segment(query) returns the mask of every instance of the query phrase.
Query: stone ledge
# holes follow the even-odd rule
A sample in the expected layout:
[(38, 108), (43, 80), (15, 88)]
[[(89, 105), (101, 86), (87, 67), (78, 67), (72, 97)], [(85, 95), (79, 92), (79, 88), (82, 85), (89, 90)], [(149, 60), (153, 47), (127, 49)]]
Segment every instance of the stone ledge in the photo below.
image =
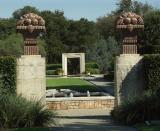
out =
[(80, 101), (78, 100), (86, 101), (99, 100), (112, 100), (113, 99), (114, 101), (115, 97), (111, 96), (103, 96), (101, 97), (69, 97), (65, 98), (67, 97), (63, 98), (46, 98), (46, 101)]
[(46, 102), (49, 109), (54, 110), (62, 110), (79, 109), (103, 109), (112, 110), (114, 108), (115, 98), (111, 96), (106, 96), (108, 97), (87, 97), (73, 98), (75, 97), (71, 98), (46, 98)]

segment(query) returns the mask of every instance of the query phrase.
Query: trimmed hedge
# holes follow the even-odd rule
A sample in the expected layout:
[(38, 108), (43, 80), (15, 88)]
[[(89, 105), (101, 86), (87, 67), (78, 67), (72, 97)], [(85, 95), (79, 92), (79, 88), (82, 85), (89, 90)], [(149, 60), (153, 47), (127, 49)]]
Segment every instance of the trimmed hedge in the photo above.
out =
[(87, 68), (86, 70), (86, 74), (88, 72), (91, 74), (100, 74), (100, 70), (98, 69), (91, 68)]
[(90, 68), (95, 69), (99, 69), (99, 65), (97, 63), (93, 62), (89, 62), (88, 64), (87, 62), (85, 66), (87, 70), (87, 68), (92, 69)]
[(46, 70), (46, 75), (55, 75), (56, 73), (55, 74), (56, 70)]
[[(59, 68), (62, 68), (62, 64), (47, 64), (46, 66), (46, 70), (55, 70)], [(93, 62), (88, 62), (90, 63), (86, 63), (85, 67), (88, 68), (99, 69), (99, 65), (97, 63)]]
[(47, 64), (46, 66), (46, 70), (55, 70), (59, 68), (62, 68), (62, 64)]
[(16, 87), (16, 58), (12, 57), (0, 57), (0, 90), (4, 93), (15, 93)]
[[(46, 74), (49, 75), (58, 75), (59, 73), (63, 73), (62, 68), (62, 64), (47, 64), (46, 67)], [(85, 64), (86, 70), (86, 72), (90, 72), (92, 74), (100, 74), (99, 65), (97, 63), (93, 62), (90, 62)]]
[(146, 79), (146, 88), (151, 91), (154, 92), (158, 92), (156, 91), (160, 90), (160, 54), (153, 54), (151, 55), (145, 55), (143, 60), (144, 60), (145, 77)]
[(63, 70), (60, 68), (55, 69), (57, 70), (48, 70), (46, 71), (46, 75), (62, 75), (63, 74)]

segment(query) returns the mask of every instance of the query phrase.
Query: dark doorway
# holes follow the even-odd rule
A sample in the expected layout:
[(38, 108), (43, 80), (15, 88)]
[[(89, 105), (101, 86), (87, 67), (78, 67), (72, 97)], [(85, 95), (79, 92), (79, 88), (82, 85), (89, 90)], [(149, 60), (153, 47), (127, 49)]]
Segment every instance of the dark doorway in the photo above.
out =
[(80, 59), (78, 58), (68, 58), (67, 63), (68, 75), (79, 75), (80, 73)]

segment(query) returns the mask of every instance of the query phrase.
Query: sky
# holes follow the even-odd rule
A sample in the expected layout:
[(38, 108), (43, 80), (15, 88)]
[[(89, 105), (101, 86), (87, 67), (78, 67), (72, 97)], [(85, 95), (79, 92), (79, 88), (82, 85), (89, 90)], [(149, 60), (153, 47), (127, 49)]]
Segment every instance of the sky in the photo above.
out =
[[(40, 10), (40, 11), (45, 10), (49, 10), (53, 11), (58, 10), (64, 11), (64, 15), (69, 19), (72, 19), (77, 20), (83, 17), (88, 19), (91, 20), (95, 21), (98, 17), (103, 16), (107, 14), (116, 9), (116, 2), (117, 4), (119, 0), (0, 0), (0, 18), (7, 18), (11, 17), (13, 12), (18, 9), (22, 8), (25, 6), (30, 5), (28, 6), (33, 6)], [(137, 0), (144, 3), (146, 2), (150, 4), (156, 8), (160, 8), (160, 0)]]

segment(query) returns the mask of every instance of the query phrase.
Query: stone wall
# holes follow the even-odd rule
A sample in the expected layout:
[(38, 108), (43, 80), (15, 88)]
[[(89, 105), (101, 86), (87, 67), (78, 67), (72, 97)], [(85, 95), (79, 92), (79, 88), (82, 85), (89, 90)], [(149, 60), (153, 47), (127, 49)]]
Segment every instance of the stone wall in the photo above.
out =
[(78, 109), (105, 109), (112, 110), (114, 106), (114, 100), (115, 98), (111, 96), (106, 96), (108, 97), (80, 97), (74, 98), (76, 97), (72, 98), (47, 98), (46, 101), (47, 104), (49, 109), (57, 110), (61, 110)]

